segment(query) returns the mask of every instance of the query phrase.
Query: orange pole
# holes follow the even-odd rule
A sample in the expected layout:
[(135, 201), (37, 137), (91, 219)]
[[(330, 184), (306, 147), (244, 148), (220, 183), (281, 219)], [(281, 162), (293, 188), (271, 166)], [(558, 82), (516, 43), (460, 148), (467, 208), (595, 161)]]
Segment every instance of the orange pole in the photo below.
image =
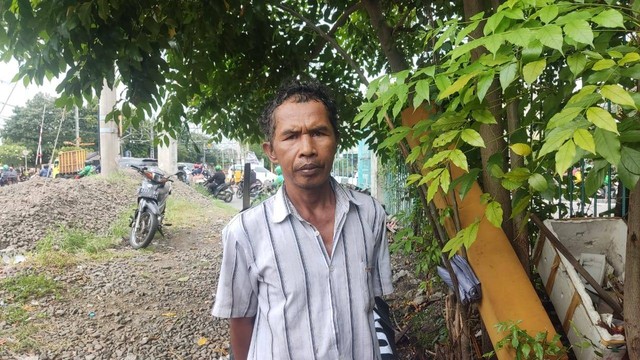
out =
[[(495, 325), (500, 322), (521, 321), (518, 326), (532, 336), (540, 332), (548, 331), (548, 341), (555, 336), (556, 332), (509, 240), (501, 228), (496, 228), (484, 217), (486, 206), (481, 203), (480, 198), (483, 192), (476, 181), (464, 199), (457, 201), (460, 225), (463, 229), (480, 218), (480, 225), (477, 238), (467, 252), (469, 261), (481, 283), (482, 297), (479, 307), (481, 316), (494, 347), (506, 334), (498, 333)], [(419, 121), (428, 118), (431, 114), (422, 107), (415, 109), (407, 109), (402, 112), (402, 125), (411, 127)], [(433, 201), (437, 208), (442, 209), (451, 205), (443, 194), (437, 194)], [(465, 171), (454, 166), (450, 166), (452, 181), (464, 175)], [(497, 353), (499, 359), (515, 359), (515, 352), (503, 350)], [(451, 223), (446, 226), (449, 237), (455, 236), (455, 230)], [(415, 138), (409, 136), (408, 142), (411, 147), (419, 145)]]

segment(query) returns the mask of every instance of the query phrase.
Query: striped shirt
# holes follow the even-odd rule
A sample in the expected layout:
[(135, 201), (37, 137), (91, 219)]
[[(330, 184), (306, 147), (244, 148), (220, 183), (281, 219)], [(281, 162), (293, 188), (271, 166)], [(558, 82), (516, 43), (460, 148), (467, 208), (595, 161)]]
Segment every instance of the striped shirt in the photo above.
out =
[(373, 319), (374, 296), (386, 295), (393, 291), (389, 258), (384, 208), (370, 196), (345, 189), (332, 180), (332, 186), (336, 195), (336, 206), (332, 257), (329, 257), (319, 232), (309, 223), (301, 218), (281, 188), (276, 194), (261, 204), (236, 216), (223, 230), (224, 252), (213, 312), (214, 316), (226, 318), (256, 317), (249, 352), (249, 359), (259, 360), (338, 359), (381, 359)]

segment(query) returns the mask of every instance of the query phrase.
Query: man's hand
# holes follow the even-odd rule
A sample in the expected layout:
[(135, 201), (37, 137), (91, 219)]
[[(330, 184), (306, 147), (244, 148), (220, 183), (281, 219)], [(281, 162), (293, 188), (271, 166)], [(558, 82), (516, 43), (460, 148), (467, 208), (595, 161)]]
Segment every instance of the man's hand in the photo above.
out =
[(250, 345), (255, 317), (249, 317), (245, 318), (233, 318), (229, 319), (231, 344), (234, 360), (246, 360)]

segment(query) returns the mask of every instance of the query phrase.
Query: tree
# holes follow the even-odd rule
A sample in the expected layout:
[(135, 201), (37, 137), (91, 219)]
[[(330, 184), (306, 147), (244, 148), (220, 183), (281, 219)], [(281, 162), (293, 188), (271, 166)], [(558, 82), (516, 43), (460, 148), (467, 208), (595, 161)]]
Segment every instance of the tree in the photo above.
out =
[[(42, 164), (49, 161), (57, 137), (57, 149), (63, 148), (65, 141), (74, 141), (76, 136), (75, 129), (74, 113), (72, 108), (66, 109), (55, 107), (55, 99), (45, 94), (39, 93), (25, 103), (24, 107), (16, 107), (13, 114), (5, 123), (0, 135), (6, 141), (26, 147), (31, 153), (29, 162), (33, 163), (37, 150), (41, 125), (42, 123)], [(79, 109), (80, 136), (83, 143), (93, 143), (96, 145), (86, 148), (91, 149), (97, 148), (98, 132), (97, 108), (95, 103)]]
[(10, 166), (15, 167), (23, 166), (24, 162), (24, 158), (23, 151), (27, 149), (24, 146), (12, 144), (4, 144), (0, 146), (0, 165), (6, 164)]
[[(408, 135), (414, 139), (418, 133), (421, 141), (409, 158), (412, 163), (419, 159), (415, 154), (426, 154), (425, 173), (412, 175), (411, 182), (428, 184), (428, 201), (438, 192), (452, 193), (450, 168), (454, 166), (469, 172), (458, 185), (463, 189), (481, 174), (498, 180), (502, 188), (513, 192), (513, 212), (527, 217), (530, 210), (541, 212), (543, 208), (531, 209), (529, 204), (552, 203), (565, 174), (579, 159), (589, 158), (595, 165), (585, 180), (588, 197), (603, 184), (607, 165), (615, 166), (623, 186), (630, 190), (634, 207), (629, 208), (629, 229), (625, 275), (625, 330), (630, 358), (640, 358), (640, 270), (639, 259), (640, 209), (637, 205), (640, 173), (640, 121), (637, 110), (640, 105), (638, 39), (634, 32), (638, 27), (637, 14), (640, 4), (634, 1), (633, 6), (604, 7), (598, 3), (566, 2), (511, 0), (498, 7), (495, 13), (479, 13), (469, 17), (470, 22), (462, 24), (454, 18), (430, 34), (437, 40), (434, 50), (442, 49), (443, 62), (437, 68), (429, 66), (384, 77), (373, 83), (368, 93), (378, 97), (362, 105), (360, 118), (366, 122), (390, 107), (403, 108), (409, 98), (404, 93), (413, 93), (413, 104), (431, 100), (443, 108), (436, 117), (424, 119), (413, 127), (398, 127), (383, 145), (392, 146)], [(524, 120), (508, 136), (510, 150), (525, 161), (510, 162), (506, 172), (503, 166), (504, 148), (501, 156), (482, 163), (482, 168), (475, 171), (470, 167), (476, 152), (495, 137), (479, 133), (483, 125), (504, 123), (512, 115)], [(496, 227), (502, 224), (501, 206), (492, 192), (485, 199), (488, 203), (486, 216)], [(467, 236), (456, 236), (444, 247), (452, 253), (471, 243)], [(496, 102), (489, 98), (495, 78), (499, 79), (498, 91), (507, 99)], [(487, 53), (473, 53), (483, 46)], [(478, 29), (475, 37), (467, 37)], [(507, 137), (501, 130), (498, 137)], [(578, 80), (583, 86), (575, 88)]]

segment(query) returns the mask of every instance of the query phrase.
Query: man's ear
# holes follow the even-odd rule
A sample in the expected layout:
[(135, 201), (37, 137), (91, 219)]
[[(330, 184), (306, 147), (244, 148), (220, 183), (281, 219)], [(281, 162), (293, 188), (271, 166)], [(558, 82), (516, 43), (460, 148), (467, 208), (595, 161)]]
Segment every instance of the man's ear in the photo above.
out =
[(270, 142), (268, 141), (264, 141), (266, 142), (263, 142), (262, 146), (264, 153), (268, 156), (270, 161), (273, 163), (278, 163), (277, 157), (276, 157), (274, 151), (273, 153), (273, 148)]

